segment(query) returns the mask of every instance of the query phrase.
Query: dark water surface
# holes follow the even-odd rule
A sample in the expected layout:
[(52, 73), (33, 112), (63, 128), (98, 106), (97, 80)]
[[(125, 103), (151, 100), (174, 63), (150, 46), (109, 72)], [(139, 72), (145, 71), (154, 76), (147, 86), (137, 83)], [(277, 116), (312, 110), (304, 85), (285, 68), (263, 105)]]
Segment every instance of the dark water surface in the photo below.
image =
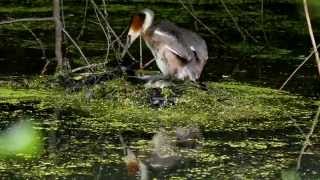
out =
[[(0, 118), (0, 128), (5, 129), (14, 124), (17, 119), (28, 119), (36, 123), (36, 128), (41, 130), (44, 140), (44, 150), (40, 157), (32, 159), (14, 158), (0, 161), (0, 173), (2, 178), (9, 179), (42, 178), (51, 179), (135, 179), (135, 177), (129, 176), (123, 160), (123, 152), (119, 142), (119, 138), (117, 133), (97, 131), (84, 126), (80, 113), (72, 109), (47, 109), (39, 110), (36, 106), (39, 102), (13, 104), (0, 103), (2, 111)], [(204, 138), (201, 147), (194, 149), (186, 148), (179, 152), (183, 159), (177, 168), (161, 171), (150, 171), (149, 176), (161, 179), (177, 178), (178, 179), (223, 179), (227, 178), (236, 179), (271, 179), (283, 177), (290, 177), (290, 173), (307, 179), (312, 177), (318, 179), (320, 170), (318, 162), (320, 157), (316, 154), (306, 154), (303, 159), (301, 172), (294, 172), (294, 163), (301, 146), (299, 142), (301, 138), (299, 130), (293, 124), (289, 124), (285, 127), (281, 127), (270, 130), (247, 129), (241, 130), (213, 130), (203, 134)], [(146, 153), (142, 149), (147, 146), (153, 134), (132, 132), (122, 132), (125, 139), (129, 141), (131, 148), (141, 154)], [(312, 146), (312, 152), (317, 152), (319, 143)]]

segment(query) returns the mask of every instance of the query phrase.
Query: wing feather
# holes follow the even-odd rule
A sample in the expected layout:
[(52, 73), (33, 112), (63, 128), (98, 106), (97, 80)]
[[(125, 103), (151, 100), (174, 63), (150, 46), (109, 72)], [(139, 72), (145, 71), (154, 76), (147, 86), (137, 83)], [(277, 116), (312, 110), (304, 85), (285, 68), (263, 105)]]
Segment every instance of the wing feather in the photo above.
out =
[(166, 21), (163, 21), (154, 27), (153, 35), (153, 39), (156, 41), (161, 42), (165, 42), (166, 46), (167, 49), (178, 56), (188, 61), (190, 61), (196, 58), (202, 60), (207, 60), (208, 57), (207, 52), (207, 47), (205, 42), (201, 37), (194, 33), (188, 30), (181, 28), (170, 22)]

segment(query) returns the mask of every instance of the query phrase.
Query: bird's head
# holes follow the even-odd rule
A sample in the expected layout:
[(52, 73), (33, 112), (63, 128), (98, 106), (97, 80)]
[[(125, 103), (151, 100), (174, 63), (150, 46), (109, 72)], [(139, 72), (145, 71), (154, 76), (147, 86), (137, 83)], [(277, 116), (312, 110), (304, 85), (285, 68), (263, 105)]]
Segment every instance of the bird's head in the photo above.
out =
[(148, 9), (145, 9), (141, 11), (133, 16), (132, 17), (126, 41), (125, 49), (124, 50), (122, 56), (124, 56), (127, 50), (138, 37), (145, 33), (148, 28), (152, 25), (154, 17), (154, 13), (152, 10)]

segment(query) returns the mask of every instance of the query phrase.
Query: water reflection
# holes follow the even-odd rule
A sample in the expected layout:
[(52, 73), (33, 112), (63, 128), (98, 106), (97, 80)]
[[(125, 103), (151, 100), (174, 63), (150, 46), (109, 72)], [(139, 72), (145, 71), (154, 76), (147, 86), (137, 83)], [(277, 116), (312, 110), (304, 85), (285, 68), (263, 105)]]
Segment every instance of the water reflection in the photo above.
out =
[[(140, 170), (144, 169), (149, 178), (167, 179), (171, 177), (185, 177), (192, 179), (228, 178), (272, 178), (279, 177), (279, 173), (285, 168), (295, 164), (301, 144), (295, 143), (303, 137), (297, 137), (298, 132), (293, 125), (290, 129), (276, 129), (272, 132), (255, 130), (243, 131), (231, 131), (235, 133), (224, 131), (212, 131), (201, 134), (204, 129), (192, 126), (175, 128), (168, 130), (159, 130), (153, 137), (148, 134), (140, 134), (132, 136), (126, 132), (124, 138), (129, 145), (131, 152), (137, 159)], [(98, 131), (86, 128), (76, 112), (71, 109), (66, 112), (60, 112), (60, 120), (56, 120), (55, 110), (41, 110), (33, 109), (33, 115), (37, 117), (36, 129), (43, 129), (44, 149), (40, 157), (33, 160), (0, 160), (0, 165), (4, 168), (0, 172), (1, 176), (6, 177), (26, 178), (30, 177), (80, 179), (138, 179), (142, 176), (131, 176), (124, 160), (123, 147), (119, 140), (118, 134)], [(302, 177), (319, 177), (318, 159), (316, 154), (305, 155), (302, 169), (298, 174)], [(16, 119), (5, 119), (9, 122), (14, 122)], [(10, 110), (16, 110), (20, 107), (15, 107)], [(11, 172), (15, 172), (13, 177)]]

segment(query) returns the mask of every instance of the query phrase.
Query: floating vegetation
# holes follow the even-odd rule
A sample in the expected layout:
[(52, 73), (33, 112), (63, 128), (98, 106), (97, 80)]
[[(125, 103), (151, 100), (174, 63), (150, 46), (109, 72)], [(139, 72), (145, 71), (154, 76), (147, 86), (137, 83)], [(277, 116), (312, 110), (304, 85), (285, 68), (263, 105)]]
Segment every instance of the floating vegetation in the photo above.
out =
[(17, 160), (0, 160), (1, 173), (4, 177), (9, 176), (11, 171), (15, 171), (15, 177), (36, 177), (43, 178), (53, 176), (57, 177), (120, 178), (129, 177), (123, 159), (123, 152), (118, 137), (119, 132), (123, 135), (131, 149), (140, 156), (146, 156), (153, 151), (150, 143), (153, 136), (163, 127), (172, 136), (179, 136), (175, 144), (180, 149), (178, 155), (183, 158), (179, 166), (168, 171), (152, 174), (153, 177), (167, 177), (199, 179), (212, 177), (249, 178), (272, 178), (279, 177), (282, 170), (291, 167), (295, 162), (300, 145), (303, 138), (296, 126), (304, 130), (311, 120), (316, 107), (313, 101), (302, 97), (266, 88), (261, 88), (235, 82), (207, 83), (207, 92), (192, 86), (182, 84), (167, 88), (159, 92), (166, 98), (176, 97), (176, 103), (169, 106), (155, 108), (150, 102), (150, 89), (145, 89), (143, 84), (133, 84), (121, 78), (89, 86), (93, 96), (89, 101), (86, 97), (87, 86), (81, 87), (79, 91), (65, 91), (57, 85), (50, 85), (52, 81), (33, 83), (30, 78), (28, 87), (15, 84), (1, 86), (1, 106), (3, 110), (0, 114), (1, 122), (1, 128), (5, 129), (18, 119), (26, 116), (30, 116), (36, 119), (35, 128), (43, 130), (44, 148), (40, 156), (35, 160), (22, 164)]

